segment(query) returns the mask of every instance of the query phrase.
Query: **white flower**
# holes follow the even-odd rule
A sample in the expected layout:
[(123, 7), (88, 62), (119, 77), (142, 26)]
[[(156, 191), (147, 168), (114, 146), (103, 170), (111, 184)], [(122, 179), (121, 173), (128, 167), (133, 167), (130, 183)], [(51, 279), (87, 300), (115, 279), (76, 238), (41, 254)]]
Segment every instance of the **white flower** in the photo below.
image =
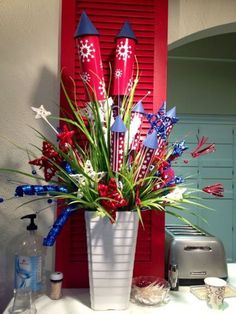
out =
[(186, 191), (187, 190), (186, 188), (182, 188), (176, 187), (173, 191), (169, 193), (165, 196), (163, 198), (175, 201), (181, 201), (183, 199), (183, 195)]

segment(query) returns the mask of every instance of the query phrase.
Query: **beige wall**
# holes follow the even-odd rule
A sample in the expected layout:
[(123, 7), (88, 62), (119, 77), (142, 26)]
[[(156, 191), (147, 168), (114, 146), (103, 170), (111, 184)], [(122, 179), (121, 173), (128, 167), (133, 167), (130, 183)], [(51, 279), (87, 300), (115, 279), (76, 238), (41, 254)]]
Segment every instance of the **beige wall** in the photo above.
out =
[[(201, 31), (208, 29), (210, 34), (210, 29), (223, 25), (225, 27), (220, 31), (229, 31), (230, 29), (236, 31), (236, 0), (169, 0), (168, 44), (173, 46), (176, 41), (180, 41), (179, 44), (183, 42), (180, 40), (192, 34), (195, 34), (195, 39), (201, 38)], [(225, 24), (228, 24), (226, 28)], [(212, 31), (215, 32), (214, 28)]]
[(235, 101), (236, 97), (235, 89), (236, 65), (235, 60), (219, 59), (215, 59), (208, 55), (208, 58), (198, 58), (197, 51), (193, 58), (189, 58), (184, 54), (180, 57), (173, 57), (174, 49), (191, 42), (203, 38), (226, 33), (236, 32), (236, 0), (169, 0), (169, 17), (168, 42), (169, 46), (168, 71), (168, 103), (172, 105), (176, 105), (178, 113), (193, 114), (201, 114), (236, 115)]
[(191, 115), (192, 114), (202, 115), (203, 114), (211, 116), (215, 115), (226, 116), (236, 115), (236, 108), (235, 104), (236, 100), (236, 62), (218, 62), (213, 60), (181, 59), (170, 59), (168, 61), (168, 100), (167, 102), (170, 107), (174, 105), (176, 106), (178, 115), (183, 114)]
[[(32, 171), (27, 162), (27, 154), (14, 147), (1, 137), (6, 137), (22, 147), (31, 148), (29, 142), (41, 146), (41, 141), (36, 139), (35, 133), (28, 126), (32, 126), (54, 138), (56, 137), (43, 122), (35, 119), (30, 106), (38, 106), (42, 104), (55, 115), (58, 113), (59, 93), (58, 73), (59, 55), (60, 0), (0, 0), (0, 7), (0, 124), (0, 167), (8, 167), (21, 168), (28, 172)], [(12, 284), (10, 280), (9, 263), (10, 255), (6, 256), (4, 249), (9, 247), (9, 241), (14, 248), (14, 239), (24, 231), (22, 221), (18, 218), (25, 214), (47, 206), (43, 204), (26, 205), (16, 211), (16, 206), (20, 204), (21, 200), (16, 201), (10, 200), (0, 204), (0, 313), (12, 292)], [(26, 183), (29, 179), (10, 175), (5, 176), (0, 173), (0, 196), (11, 197), (18, 182), (10, 183), (8, 179), (19, 181)], [(41, 214), (39, 221), (39, 228), (44, 235), (52, 223), (55, 210), (51, 208)], [(47, 268), (51, 270), (53, 253), (49, 252), (47, 262)]]

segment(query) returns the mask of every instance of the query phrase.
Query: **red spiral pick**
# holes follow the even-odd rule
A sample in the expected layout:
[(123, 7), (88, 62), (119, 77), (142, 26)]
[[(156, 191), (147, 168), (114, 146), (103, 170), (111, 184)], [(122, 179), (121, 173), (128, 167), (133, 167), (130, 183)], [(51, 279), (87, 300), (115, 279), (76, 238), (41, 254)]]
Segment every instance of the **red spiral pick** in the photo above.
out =
[(224, 194), (224, 188), (222, 184), (220, 183), (216, 183), (218, 184), (212, 184), (214, 185), (207, 186), (202, 189), (203, 191), (209, 194), (211, 194), (218, 197), (222, 197), (224, 196), (223, 192)]
[(207, 137), (202, 136), (198, 141), (197, 147), (191, 153), (192, 157), (195, 158), (215, 151), (215, 144), (209, 144), (205, 147), (203, 146), (207, 143), (208, 139)]

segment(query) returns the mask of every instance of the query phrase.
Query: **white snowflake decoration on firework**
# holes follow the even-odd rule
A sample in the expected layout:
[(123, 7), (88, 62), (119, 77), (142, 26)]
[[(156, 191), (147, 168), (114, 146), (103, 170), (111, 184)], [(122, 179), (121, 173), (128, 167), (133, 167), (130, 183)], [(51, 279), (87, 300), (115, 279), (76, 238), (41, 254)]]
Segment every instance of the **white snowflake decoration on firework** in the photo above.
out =
[(91, 60), (91, 59), (95, 58), (94, 54), (96, 50), (94, 49), (93, 44), (94, 43), (88, 43), (90, 42), (86, 39), (85, 41), (81, 40), (80, 39), (79, 50), (79, 54), (81, 57), (82, 62), (86, 62), (84, 61), (90, 62)]
[(117, 69), (115, 72), (115, 78), (117, 79), (121, 78), (123, 73), (121, 69)]
[(105, 96), (106, 94), (105, 83), (103, 78), (99, 83), (98, 90), (99, 88), (100, 94), (101, 96)]
[(127, 83), (127, 88), (128, 92), (130, 92), (133, 86), (133, 83), (132, 78), (130, 78), (128, 84)]
[(119, 60), (121, 60), (121, 58), (124, 62), (125, 61), (129, 58), (130, 58), (131, 54), (132, 54), (132, 50), (130, 45), (128, 45), (128, 42), (125, 42), (125, 44), (122, 40), (117, 47), (116, 50), (116, 55)]
[[(124, 141), (125, 140), (121, 139), (119, 147), (119, 149), (118, 153), (122, 155), (124, 152), (123, 147)], [(119, 162), (121, 162), (120, 160)]]
[(91, 75), (87, 72), (83, 72), (81, 75), (82, 80), (86, 83), (90, 82), (91, 78)]

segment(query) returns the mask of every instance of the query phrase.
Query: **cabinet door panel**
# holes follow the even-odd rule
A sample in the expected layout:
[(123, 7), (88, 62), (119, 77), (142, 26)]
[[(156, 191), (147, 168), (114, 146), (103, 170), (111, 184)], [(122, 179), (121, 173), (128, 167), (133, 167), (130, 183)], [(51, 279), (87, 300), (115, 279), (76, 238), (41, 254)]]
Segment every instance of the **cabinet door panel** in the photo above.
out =
[[(232, 168), (214, 167), (209, 167), (203, 166), (205, 167), (201, 167), (199, 171), (199, 176), (203, 179), (231, 179), (232, 181)], [(212, 163), (211, 166), (214, 162), (214, 160), (212, 160)]]
[[(233, 143), (229, 144), (215, 144), (216, 148), (215, 152), (210, 154), (204, 155), (199, 158), (199, 165), (202, 165), (211, 167), (212, 165), (217, 166), (228, 167), (232, 167), (233, 165), (233, 160), (232, 156), (233, 152)], [(213, 141), (210, 142), (213, 143)]]
[(232, 144), (232, 132), (233, 128), (232, 125), (228, 125), (222, 124), (224, 125), (218, 124), (207, 124), (205, 125), (201, 125), (199, 135), (208, 137), (209, 141), (219, 144), (220, 143), (225, 144), (227, 143)]
[(232, 261), (233, 252), (232, 247), (233, 246), (232, 241), (232, 214), (233, 204), (232, 200), (228, 199), (211, 199), (205, 200), (206, 205), (214, 209), (215, 210), (202, 210), (201, 213), (204, 218), (207, 219), (207, 224), (200, 222), (201, 227), (217, 237), (222, 240), (225, 248), (226, 254), (228, 261)]
[(198, 131), (199, 127), (198, 124), (191, 124), (177, 123), (174, 127), (171, 136), (171, 141), (174, 142), (184, 140), (187, 142), (185, 143), (197, 143), (197, 139)]

